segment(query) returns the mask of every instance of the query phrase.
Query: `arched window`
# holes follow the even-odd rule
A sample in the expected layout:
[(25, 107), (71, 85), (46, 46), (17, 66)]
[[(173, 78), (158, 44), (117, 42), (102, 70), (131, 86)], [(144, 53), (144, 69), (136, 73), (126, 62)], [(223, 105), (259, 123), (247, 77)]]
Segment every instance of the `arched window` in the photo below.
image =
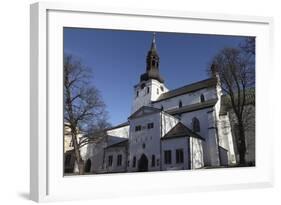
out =
[(179, 104), (179, 108), (183, 107), (182, 106), (182, 101), (180, 99)]
[(201, 94), (200, 99), (201, 102), (205, 102), (205, 98), (203, 94)]
[(192, 120), (192, 127), (194, 132), (200, 132), (200, 122), (195, 116)]
[(156, 166), (155, 165), (155, 155), (152, 155), (151, 166), (152, 167)]

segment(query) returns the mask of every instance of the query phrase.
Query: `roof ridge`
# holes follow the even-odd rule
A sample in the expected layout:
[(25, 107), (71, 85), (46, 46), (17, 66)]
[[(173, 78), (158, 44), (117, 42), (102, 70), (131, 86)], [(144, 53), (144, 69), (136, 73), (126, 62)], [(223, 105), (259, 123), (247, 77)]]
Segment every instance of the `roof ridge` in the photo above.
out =
[(167, 99), (181, 95), (185, 94), (186, 93), (197, 91), (197, 90), (202, 89), (206, 87), (209, 87), (216, 84), (217, 83), (217, 79), (212, 77), (213, 78), (209, 78), (199, 81), (189, 84), (185, 85), (175, 89), (169, 91), (161, 94), (158, 98), (158, 99), (152, 102), (153, 103), (154, 103)]

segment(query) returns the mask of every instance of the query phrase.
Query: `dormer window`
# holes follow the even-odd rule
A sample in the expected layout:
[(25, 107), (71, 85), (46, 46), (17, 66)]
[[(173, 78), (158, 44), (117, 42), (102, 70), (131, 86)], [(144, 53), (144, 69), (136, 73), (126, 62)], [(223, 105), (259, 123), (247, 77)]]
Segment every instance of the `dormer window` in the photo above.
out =
[(200, 99), (201, 102), (205, 102), (205, 98), (203, 94), (201, 94)]
[(183, 107), (182, 106), (182, 101), (179, 101), (179, 108)]

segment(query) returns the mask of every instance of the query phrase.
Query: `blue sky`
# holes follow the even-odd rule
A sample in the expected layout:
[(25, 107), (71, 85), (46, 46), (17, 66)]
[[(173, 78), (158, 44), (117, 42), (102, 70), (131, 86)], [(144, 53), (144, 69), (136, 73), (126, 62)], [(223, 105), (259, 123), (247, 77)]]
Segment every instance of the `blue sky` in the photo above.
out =
[[(146, 56), (151, 44), (152, 38), (152, 32), (119, 31), (115, 30), (87, 29), (71, 28), (64, 28), (64, 52), (71, 54), (81, 59), (82, 63), (92, 69), (93, 73), (92, 83), (100, 90), (103, 99), (106, 104), (109, 115), (109, 121), (112, 125), (116, 125), (126, 121), (131, 112), (133, 97), (133, 86), (139, 82), (140, 75), (145, 72), (146, 66)], [(207, 35), (193, 34), (165, 33), (156, 32), (156, 38), (157, 50), (160, 57), (160, 72), (165, 81), (166, 86), (171, 90), (184, 85), (208, 78), (206, 71), (213, 57), (224, 47), (237, 47), (244, 39), (244, 37), (234, 36)]]

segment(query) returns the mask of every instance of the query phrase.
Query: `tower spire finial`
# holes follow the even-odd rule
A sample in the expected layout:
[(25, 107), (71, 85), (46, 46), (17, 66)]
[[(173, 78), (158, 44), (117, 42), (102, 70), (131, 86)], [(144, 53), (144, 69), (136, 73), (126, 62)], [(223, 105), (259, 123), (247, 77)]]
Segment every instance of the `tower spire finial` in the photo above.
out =
[(157, 33), (153, 32), (153, 37), (151, 47), (151, 49), (156, 49), (156, 34)]

